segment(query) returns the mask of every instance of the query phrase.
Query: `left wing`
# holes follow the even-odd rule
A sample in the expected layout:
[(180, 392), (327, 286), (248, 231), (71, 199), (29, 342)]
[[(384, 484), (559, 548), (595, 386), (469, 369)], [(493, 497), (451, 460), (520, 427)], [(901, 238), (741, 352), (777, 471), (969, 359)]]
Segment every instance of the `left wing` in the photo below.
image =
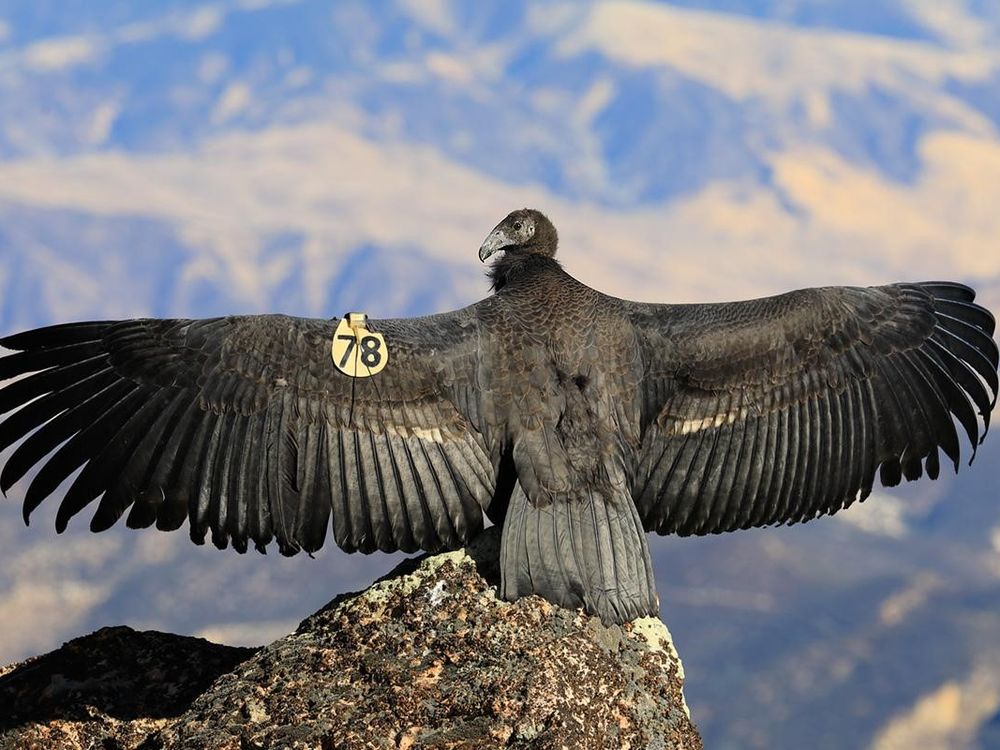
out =
[(869, 494), (877, 471), (885, 486), (920, 477), (924, 468), (933, 479), (939, 472), (938, 448), (959, 468), (960, 450), (954, 416), (975, 448), (980, 441), (979, 417), (985, 434), (998, 389), (998, 355), (992, 314), (974, 303), (973, 290), (947, 281), (865, 288), (840, 287), (802, 290), (775, 297), (726, 304), (672, 305), (625, 303), (638, 335), (645, 365), (642, 391), (643, 437), (632, 490), (646, 529), (662, 533), (703, 534), (777, 523), (792, 523), (834, 512)]
[(0, 381), (22, 376), (0, 388), (0, 415), (9, 412), (0, 425), (0, 451), (20, 440), (0, 475), (0, 488), (5, 492), (34, 466), (40, 467), (28, 486), (24, 502), (24, 518), (78, 469), (82, 469), (61, 499), (55, 525), (61, 532), (71, 517), (100, 497), (90, 528), (104, 530), (128, 510), (128, 526), (176, 529), (188, 519), (193, 540), (202, 542), (209, 531), (215, 545), (245, 551), (249, 542), (261, 550), (274, 538), (284, 554), (319, 549), (332, 522), (336, 543), (348, 551), (438, 549), (460, 546), (481, 528), (483, 508), (489, 504), (495, 485), (494, 454), (478, 427), (480, 324), (474, 307), (425, 318), (370, 321), (369, 328), (385, 335), (389, 364), (376, 376), (357, 380), (338, 371), (331, 358), (331, 343), (338, 321), (271, 315), (192, 320), (133, 320), (65, 324), (0, 338), (1, 346), (20, 351), (0, 358)]

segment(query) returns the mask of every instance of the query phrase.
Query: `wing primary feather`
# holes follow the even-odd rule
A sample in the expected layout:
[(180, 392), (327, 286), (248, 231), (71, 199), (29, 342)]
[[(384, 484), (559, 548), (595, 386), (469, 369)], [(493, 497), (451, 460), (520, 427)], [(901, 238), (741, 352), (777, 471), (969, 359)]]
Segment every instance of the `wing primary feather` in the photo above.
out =
[[(974, 457), (980, 443), (979, 426), (976, 409), (981, 408), (988, 409), (988, 399), (980, 381), (965, 365), (955, 358), (943, 347), (937, 345), (920, 352), (930, 371), (935, 374), (942, 389), (946, 391), (951, 412), (956, 416), (968, 439), (971, 447), (970, 463)], [(988, 428), (989, 410), (984, 415), (984, 431)], [(966, 389), (966, 382), (973, 390), (971, 394)]]
[[(0, 476), (0, 489), (6, 494), (13, 484), (24, 476), (30, 468), (40, 462), (48, 454), (96, 419), (100, 419), (118, 402), (125, 398), (135, 386), (126, 382), (117, 381), (109, 385), (81, 403), (73, 405), (53, 419), (43, 425), (20, 444), (8, 460)], [(70, 448), (59, 453), (43, 466), (38, 475), (47, 478), (39, 481), (37, 475), (31, 484), (37, 488), (28, 492), (36, 495), (49, 478), (57, 479), (50, 492), (70, 473), (86, 459), (82, 459), (61, 477), (55, 477), (66, 462), (76, 458), (82, 452), (93, 450), (97, 446), (81, 445), (78, 440)], [(39, 497), (43, 497), (50, 493), (44, 493)]]
[(961, 283), (945, 281), (932, 281), (928, 282), (921, 282), (917, 286), (933, 295), (936, 302), (942, 299), (963, 301), (964, 302), (972, 302), (975, 298), (975, 293), (973, 289)]
[[(974, 369), (988, 385), (992, 394), (991, 407), (995, 405), (997, 394), (1000, 389), (996, 364), (991, 361), (989, 357), (954, 330), (940, 326), (936, 329), (943, 334), (940, 338), (949, 351)], [(955, 321), (965, 328), (972, 331), (978, 330), (959, 322)], [(984, 335), (981, 331), (978, 335)]]
[(104, 331), (116, 321), (95, 321), (66, 323), (39, 328), (0, 338), (0, 346), (7, 349), (24, 351), (29, 350), (61, 348), (70, 345), (98, 341), (102, 339)]
[(847, 508), (859, 499), (863, 499), (866, 494), (865, 486), (874, 482), (874, 472), (869, 477), (866, 467), (866, 449), (878, 450), (878, 443), (872, 444), (868, 429), (870, 415), (864, 395), (864, 380), (852, 379), (843, 395), (846, 406), (848, 433), (849, 437), (846, 447), (849, 452), (848, 463), (842, 468), (847, 477), (847, 491), (842, 507)]
[(50, 392), (58, 392), (82, 380), (103, 371), (110, 371), (105, 355), (92, 357), (69, 365), (56, 367), (29, 375), (6, 385), (0, 390), (0, 414), (3, 414), (36, 398)]
[(809, 436), (799, 469), (800, 476), (799, 484), (803, 507), (808, 518), (813, 518), (826, 511), (827, 505), (824, 491), (821, 487), (825, 479), (823, 456), (829, 456), (829, 425), (824, 422), (824, 414), (820, 406), (821, 391), (813, 390), (803, 406), (803, 417), (807, 426)]
[[(97, 414), (91, 422), (67, 440), (34, 477), (25, 495), (23, 506), (23, 513), (26, 524), (32, 511), (62, 483), (74, 471), (94, 456), (103, 446), (103, 440), (133, 404), (138, 387), (131, 384), (121, 383), (115, 397), (106, 403), (107, 408)], [(68, 510), (74, 506), (67, 505), (67, 496), (63, 497), (57, 517), (56, 528), (59, 532), (65, 529), (66, 513), (64, 505)], [(104, 476), (103, 481), (107, 482), (108, 478)], [(97, 492), (87, 500), (93, 499)]]
[[(992, 406), (991, 396), (987, 391), (983, 383), (972, 368), (948, 349), (945, 345), (933, 338), (928, 341), (930, 345), (929, 351), (935, 353), (956, 382), (960, 385), (963, 391), (971, 398), (984, 422), (983, 438), (988, 430)], [(974, 449), (981, 443), (981, 439), (970, 438)], [(978, 435), (978, 427), (974, 432)]]
[(109, 389), (126, 387), (128, 381), (121, 381), (112, 371), (104, 370), (88, 377), (60, 391), (48, 394), (28, 403), (8, 416), (0, 425), (0, 451), (5, 449), (32, 431), (44, 425), (50, 430), (56, 430), (56, 417), (64, 418), (66, 413), (76, 409), (77, 419), (86, 423), (86, 416), (80, 416), (82, 410), (86, 410), (86, 403), (99, 404), (102, 394), (106, 395)]
[(989, 335), (995, 331), (995, 319), (988, 309), (963, 301), (940, 298), (936, 298), (933, 303), (939, 316), (944, 315), (952, 319), (960, 320), (967, 325), (976, 327)]
[(30, 372), (42, 371), (52, 367), (70, 364), (96, 357), (106, 353), (102, 341), (85, 341), (78, 343), (74, 343), (46, 348), (34, 349), (0, 357), (0, 382)]
[(63, 497), (57, 518), (57, 524), (66, 522), (89, 504), (110, 486), (130, 456), (134, 444), (140, 439), (144, 414), (143, 405), (149, 398), (151, 391), (148, 387), (136, 387), (110, 410), (103, 419), (94, 422), (80, 433), (81, 439), (98, 447), (97, 452), (84, 466)]

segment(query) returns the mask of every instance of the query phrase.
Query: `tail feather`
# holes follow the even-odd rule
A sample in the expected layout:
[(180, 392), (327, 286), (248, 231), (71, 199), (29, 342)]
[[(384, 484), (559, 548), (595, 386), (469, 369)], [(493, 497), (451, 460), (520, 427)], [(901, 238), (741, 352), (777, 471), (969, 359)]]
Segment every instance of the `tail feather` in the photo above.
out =
[(605, 624), (622, 623), (659, 612), (650, 558), (638, 511), (630, 498), (624, 494), (608, 500), (596, 492), (582, 488), (578, 494), (536, 505), (532, 503), (518, 483), (510, 502), (502, 535), (501, 552), (501, 595), (510, 601), (535, 593), (564, 608), (583, 608), (589, 613), (598, 615)]

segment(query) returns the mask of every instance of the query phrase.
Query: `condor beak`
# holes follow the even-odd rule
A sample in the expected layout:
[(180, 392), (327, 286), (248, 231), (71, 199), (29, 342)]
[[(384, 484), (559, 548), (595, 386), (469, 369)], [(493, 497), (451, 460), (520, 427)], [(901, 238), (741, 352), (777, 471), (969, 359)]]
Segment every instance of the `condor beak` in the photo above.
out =
[(497, 227), (490, 234), (483, 243), (479, 251), (479, 258), (483, 263), (491, 256), (497, 252), (516, 243), (509, 237), (505, 228), (501, 227)]

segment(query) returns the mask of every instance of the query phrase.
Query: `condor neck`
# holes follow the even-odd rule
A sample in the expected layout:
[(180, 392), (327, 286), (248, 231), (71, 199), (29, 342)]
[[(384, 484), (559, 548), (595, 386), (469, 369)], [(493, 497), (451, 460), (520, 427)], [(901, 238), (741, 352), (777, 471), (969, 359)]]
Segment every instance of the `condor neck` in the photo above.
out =
[(517, 248), (505, 251), (502, 257), (491, 265), (488, 271), (488, 275), (493, 291), (499, 291), (540, 274), (547, 270), (560, 269), (560, 264), (554, 258), (521, 248)]

